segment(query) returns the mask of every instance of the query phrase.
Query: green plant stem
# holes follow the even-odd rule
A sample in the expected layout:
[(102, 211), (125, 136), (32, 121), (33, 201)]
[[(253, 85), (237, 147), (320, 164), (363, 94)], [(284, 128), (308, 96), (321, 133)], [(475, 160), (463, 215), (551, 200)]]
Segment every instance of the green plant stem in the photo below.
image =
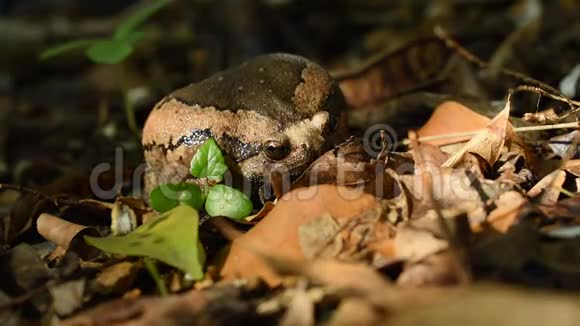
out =
[(129, 129), (139, 138), (140, 138), (140, 130), (138, 127), (135, 116), (135, 112), (133, 103), (130, 100), (128, 94), (128, 90), (126, 90), (124, 86), (123, 93), (124, 101), (125, 113)]
[(134, 106), (132, 102), (129, 97), (129, 90), (130, 88), (125, 77), (125, 66), (122, 62), (116, 65), (117, 73), (121, 87), (123, 98), (125, 114), (128, 126), (130, 130), (136, 137), (140, 141), (141, 136), (141, 132), (136, 122)]
[(146, 257), (144, 259), (145, 268), (146, 267), (151, 276), (155, 282), (159, 292), (161, 296), (165, 296), (169, 293), (168, 292), (166, 285), (164, 281), (161, 277), (159, 273), (155, 259), (154, 259)]
[(574, 193), (568, 190), (561, 187), (557, 187), (558, 191), (569, 197), (575, 197), (578, 196)]

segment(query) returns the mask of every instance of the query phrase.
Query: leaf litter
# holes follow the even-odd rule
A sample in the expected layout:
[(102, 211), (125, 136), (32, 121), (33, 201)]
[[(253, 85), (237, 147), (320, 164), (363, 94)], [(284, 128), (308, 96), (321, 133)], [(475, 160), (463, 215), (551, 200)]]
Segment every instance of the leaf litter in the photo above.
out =
[[(570, 54), (563, 44), (577, 36), (572, 30), (553, 39), (544, 34), (537, 1), (523, 1), (510, 7), (502, 18), (517, 22), (489, 54), (489, 63), (477, 57), (446, 33), (462, 31), (460, 23), (447, 24), (424, 41), (386, 29), (367, 35), (367, 44), (381, 43), (381, 35), (399, 36), (403, 44), (347, 70), (347, 57), (332, 63), (334, 74), (357, 120), (349, 131), (358, 136), (356, 128), (366, 123), (361, 117), (381, 118), (409, 140), (389, 144), (387, 128), (380, 135), (380, 149), (370, 153), (363, 139), (354, 137), (319, 157), (289, 188), (276, 192), (276, 199), (244, 220), (234, 221), (220, 217), (208, 221), (176, 202), (165, 205), (176, 210), (158, 216), (141, 198), (118, 196), (111, 202), (71, 196), (82, 187), (69, 179), (51, 187), (26, 188), (11, 187), (2, 193), (2, 205), (11, 207), (1, 225), (0, 270), (0, 321), (17, 324), (31, 315), (69, 325), (134, 324), (226, 324), (263, 323), (288, 325), (421, 324), (575, 325), (580, 321), (578, 310), (580, 282), (580, 203), (579, 199), (580, 171), (577, 160), (578, 133), (568, 127), (534, 128), (573, 122), (579, 104), (543, 82), (504, 67), (534, 67), (516, 54), (538, 44)], [(209, 153), (202, 159), (221, 161), (212, 171), (192, 167), (193, 173), (208, 179), (220, 179), (226, 167), (218, 153)], [(157, 258), (156, 271), (148, 275), (143, 256)], [(82, 240), (89, 234), (88, 242), (115, 255), (96, 252)], [(157, 295), (159, 282), (167, 286), (169, 295)], [(219, 206), (214, 215), (227, 215), (231, 208)], [(453, 12), (441, 2), (440, 18)], [(123, 238), (99, 238), (99, 234), (128, 235)], [(386, 111), (391, 112), (400, 124), (388, 120)], [(558, 76), (567, 76), (570, 71), (558, 71)], [(554, 70), (547, 79), (554, 84)]]

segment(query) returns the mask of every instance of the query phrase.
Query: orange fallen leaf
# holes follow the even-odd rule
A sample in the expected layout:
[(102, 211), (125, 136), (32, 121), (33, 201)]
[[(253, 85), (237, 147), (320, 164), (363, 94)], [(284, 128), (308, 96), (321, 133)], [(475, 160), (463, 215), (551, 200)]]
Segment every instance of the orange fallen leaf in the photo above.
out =
[[(459, 102), (453, 101), (446, 101), (437, 107), (430, 118), (424, 126), (417, 131), (418, 137), (424, 137), (444, 135), (457, 133), (477, 131), (485, 128), (490, 123), (490, 119), (473, 111)], [(469, 140), (470, 136), (463, 136), (436, 140), (426, 141), (424, 143), (438, 146), (450, 144)]]
[(263, 277), (271, 286), (280, 283), (280, 278), (260, 257), (255, 251), (258, 250), (269, 255), (293, 259), (300, 261), (305, 260), (299, 241), (299, 227), (326, 214), (330, 215), (338, 220), (352, 218), (371, 208), (379, 207), (379, 203), (373, 196), (351, 188), (328, 185), (321, 185), (297, 189), (288, 193), (280, 199), (276, 207), (262, 220), (247, 233), (233, 241), (231, 249), (224, 263), (221, 274), (225, 279)]

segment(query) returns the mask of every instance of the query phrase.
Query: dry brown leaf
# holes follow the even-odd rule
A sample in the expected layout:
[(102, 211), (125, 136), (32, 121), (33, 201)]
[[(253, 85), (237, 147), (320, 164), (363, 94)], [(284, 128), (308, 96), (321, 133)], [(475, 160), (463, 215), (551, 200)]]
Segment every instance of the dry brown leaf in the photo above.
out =
[(99, 250), (85, 243), (83, 235), (96, 236), (100, 236), (97, 230), (67, 221), (51, 214), (44, 213), (39, 216), (37, 223), (37, 232), (46, 239), (67, 250), (71, 250), (77, 254), (82, 258), (87, 259), (97, 257)]
[(337, 220), (353, 218), (370, 208), (379, 208), (379, 203), (373, 196), (352, 188), (323, 185), (297, 189), (287, 194), (279, 200), (277, 206), (260, 222), (244, 235), (233, 241), (231, 249), (220, 274), (227, 279), (242, 278), (262, 277), (271, 285), (278, 284), (281, 280), (256, 254), (254, 248), (266, 254), (300, 260), (305, 260), (299, 241), (299, 226), (325, 215), (329, 214)]
[(433, 233), (428, 230), (417, 228), (408, 224), (400, 224), (397, 228), (393, 246), (394, 259), (407, 260), (405, 261), (416, 262), (422, 260), (427, 257), (448, 248), (448, 242), (435, 236)]
[(397, 285), (405, 287), (447, 286), (459, 284), (460, 280), (459, 275), (457, 275), (457, 266), (459, 266), (456, 256), (447, 250), (436, 254), (431, 255), (423, 260), (406, 265), (404, 269), (397, 279)]
[(360, 214), (349, 219), (335, 219), (329, 215), (325, 215), (299, 227), (299, 239), (301, 248), (304, 255), (309, 258), (328, 258), (346, 261), (358, 261), (365, 260), (368, 255), (368, 251), (374, 242), (378, 240), (385, 233), (381, 232), (383, 225), (383, 210), (380, 208), (366, 210)]
[(417, 148), (413, 148), (410, 152), (413, 156), (415, 158), (419, 151), (425, 164), (430, 164), (438, 167), (448, 160), (449, 154), (442, 152), (440, 148), (434, 145), (427, 143), (421, 143)]
[(371, 158), (365, 149), (361, 141), (353, 138), (350, 139), (324, 154), (314, 161), (302, 175), (297, 180), (292, 183), (291, 188), (292, 189), (320, 184), (334, 184), (342, 186), (357, 186), (362, 185), (374, 179), (376, 161), (371, 161)]
[(507, 232), (510, 227), (517, 222), (519, 217), (527, 202), (526, 198), (516, 191), (510, 191), (502, 194), (500, 196), (495, 202), (496, 208), (488, 215), (487, 222), (492, 225), (492, 227), (498, 231), (503, 233)]
[(107, 267), (98, 274), (95, 281), (99, 286), (103, 287), (104, 292), (108, 292), (112, 291), (118, 293), (122, 293), (128, 290), (133, 284), (137, 276), (137, 274), (142, 267), (141, 265), (134, 262), (125, 261)]
[[(457, 133), (478, 131), (487, 127), (490, 122), (490, 119), (475, 112), (458, 102), (452, 101), (446, 101), (437, 107), (430, 118), (424, 126), (417, 131), (419, 137), (437, 136)], [(439, 146), (470, 140), (469, 136), (463, 137), (458, 137), (435, 140), (424, 142), (432, 145)]]
[(506, 140), (506, 132), (509, 126), (511, 126), (509, 122), (510, 103), (509, 99), (506, 103), (505, 107), (489, 124), (486, 129), (480, 132), (476, 135), (460, 150), (455, 153), (442, 165), (446, 167), (456, 167), (462, 163), (467, 153), (474, 153), (478, 155), (491, 165), (495, 163), (500, 156)]
[(433, 38), (418, 40), (389, 53), (384, 53), (377, 57), (371, 58), (357, 68), (344, 72), (333, 72), (334, 76), (337, 80), (347, 103), (352, 108), (359, 109), (384, 102), (388, 98), (414, 87), (419, 83), (427, 81), (439, 75), (447, 61), (450, 51), (440, 40)]
[(580, 159), (576, 159), (578, 160), (572, 160), (566, 161), (562, 169), (568, 172), (577, 177), (580, 177)]
[(559, 169), (546, 176), (541, 180), (531, 189), (527, 193), (528, 197), (534, 198), (541, 195), (539, 202), (540, 204), (547, 205), (555, 205), (560, 195), (560, 191), (559, 188), (561, 188), (566, 178), (566, 172)]
[(525, 188), (534, 182), (534, 175), (527, 167), (526, 161), (525, 157), (519, 154), (509, 153), (503, 153), (498, 162), (500, 165), (496, 172), (500, 175), (496, 180), (505, 184), (510, 184), (514, 186), (518, 185)]
[(571, 148), (571, 146), (574, 142), (574, 140), (578, 134), (578, 130), (574, 130), (574, 131), (554, 137), (550, 138), (549, 142), (549, 146), (555, 154), (563, 158), (573, 158), (577, 156), (578, 150), (578, 146), (576, 143), (575, 148)]
[[(433, 215), (432, 204), (425, 199), (430, 197), (425, 192), (430, 190), (433, 200), (436, 200), (440, 207), (440, 212), (445, 217), (453, 217), (464, 213), (468, 214), (471, 224), (483, 221), (487, 215), (484, 209), (485, 204), (477, 188), (487, 187), (488, 181), (479, 179), (474, 175), (460, 169), (440, 168), (433, 166), (426, 166), (426, 171), (422, 171), (415, 175), (405, 175), (398, 177), (409, 191), (413, 200), (411, 218), (419, 218), (429, 215)], [(426, 187), (423, 173), (430, 173), (433, 181), (431, 190)]]

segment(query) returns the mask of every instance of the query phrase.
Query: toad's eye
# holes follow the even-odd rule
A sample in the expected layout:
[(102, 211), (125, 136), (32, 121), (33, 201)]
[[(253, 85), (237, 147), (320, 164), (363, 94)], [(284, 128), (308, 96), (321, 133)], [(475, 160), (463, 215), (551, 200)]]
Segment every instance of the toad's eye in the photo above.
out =
[(265, 154), (269, 159), (274, 160), (281, 160), (288, 156), (290, 151), (290, 147), (288, 143), (284, 142), (284, 143), (274, 140), (270, 140), (265, 142), (263, 146), (263, 150)]

